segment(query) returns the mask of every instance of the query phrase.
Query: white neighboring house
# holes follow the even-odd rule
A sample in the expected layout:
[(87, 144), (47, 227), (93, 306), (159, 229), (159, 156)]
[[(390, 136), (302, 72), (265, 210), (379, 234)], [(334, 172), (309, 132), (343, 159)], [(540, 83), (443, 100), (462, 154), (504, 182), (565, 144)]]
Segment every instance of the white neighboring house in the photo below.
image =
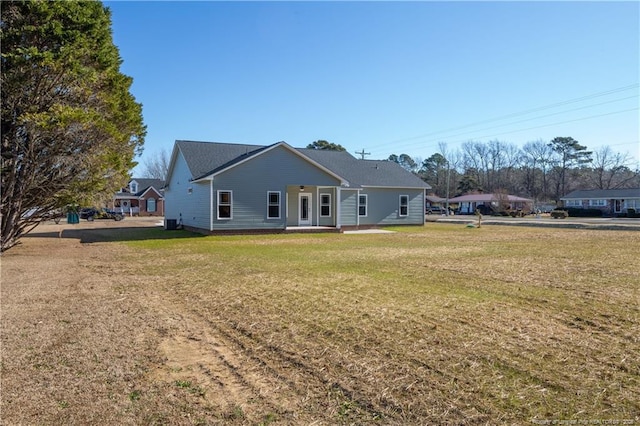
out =
[(637, 212), (640, 211), (640, 188), (628, 188), (626, 189), (601, 189), (577, 190), (570, 193), (561, 198), (564, 207), (591, 209), (597, 209), (602, 210), (604, 216), (618, 215), (627, 213), (629, 209), (633, 209)]
[(449, 199), (449, 203), (454, 203), (460, 206), (458, 210), (460, 214), (473, 214), (478, 210), (483, 214), (490, 214), (494, 211), (499, 209), (501, 204), (509, 209), (513, 211), (532, 211), (533, 200), (512, 195), (488, 193), (490, 194), (480, 193), (482, 194), (469, 194)]

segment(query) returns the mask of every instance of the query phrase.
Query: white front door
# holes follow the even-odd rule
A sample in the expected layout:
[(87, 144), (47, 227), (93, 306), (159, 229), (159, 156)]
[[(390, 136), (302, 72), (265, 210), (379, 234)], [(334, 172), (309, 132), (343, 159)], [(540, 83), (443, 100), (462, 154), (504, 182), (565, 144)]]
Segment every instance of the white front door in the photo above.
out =
[(622, 211), (622, 200), (618, 199), (615, 199), (614, 202), (614, 212), (617, 213), (621, 213)]
[(299, 215), (298, 220), (298, 226), (310, 226), (312, 223), (311, 216), (312, 218), (311, 198), (311, 194), (305, 193), (300, 193), (299, 196), (298, 211)]

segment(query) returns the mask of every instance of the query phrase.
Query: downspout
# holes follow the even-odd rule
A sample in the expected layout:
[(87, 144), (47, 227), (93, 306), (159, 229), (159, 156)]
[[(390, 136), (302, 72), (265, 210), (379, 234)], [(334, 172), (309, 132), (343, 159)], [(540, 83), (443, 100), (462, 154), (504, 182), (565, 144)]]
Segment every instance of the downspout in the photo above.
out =
[(359, 227), (359, 217), (360, 219), (359, 213), (359, 209), (360, 193), (360, 189), (357, 190), (357, 194), (356, 213), (356, 226)]
[(213, 219), (214, 211), (213, 213), (214, 204), (214, 200), (213, 195), (214, 197), (213, 183), (213, 179), (211, 179), (210, 184), (210, 209), (209, 213), (210, 219), (210, 231), (213, 231)]
[(339, 186), (335, 188), (336, 190), (336, 228), (339, 229), (341, 228), (341, 187)]

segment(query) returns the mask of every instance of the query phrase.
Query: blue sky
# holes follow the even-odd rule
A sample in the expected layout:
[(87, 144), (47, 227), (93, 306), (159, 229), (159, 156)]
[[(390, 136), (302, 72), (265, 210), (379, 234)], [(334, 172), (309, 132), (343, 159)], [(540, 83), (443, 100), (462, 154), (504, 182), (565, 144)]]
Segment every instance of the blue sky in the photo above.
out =
[(640, 3), (634, 2), (191, 2), (103, 2), (111, 9), (114, 39), (123, 60), (121, 71), (134, 78), (132, 93), (142, 105), (148, 132), (141, 162), (163, 149), (171, 151), (175, 139), (264, 144), (283, 141), (300, 148), (320, 138), (340, 144), (352, 153), (365, 149), (368, 159), (383, 159), (402, 152), (422, 161), (438, 151), (440, 141), (453, 151), (466, 141), (498, 140), (519, 145), (538, 139), (548, 141), (557, 136), (571, 136), (592, 150), (607, 144), (616, 152), (628, 153), (640, 161), (639, 95), (640, 65)]

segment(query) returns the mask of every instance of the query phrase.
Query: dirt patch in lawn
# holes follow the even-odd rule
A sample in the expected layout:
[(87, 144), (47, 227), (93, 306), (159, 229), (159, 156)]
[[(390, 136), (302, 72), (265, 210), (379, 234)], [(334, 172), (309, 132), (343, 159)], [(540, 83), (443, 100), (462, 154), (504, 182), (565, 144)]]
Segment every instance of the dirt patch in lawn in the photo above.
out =
[(264, 424), (277, 420), (289, 423), (310, 423), (314, 420), (305, 407), (306, 387), (314, 385), (287, 378), (287, 366), (267, 365), (233, 337), (233, 331), (207, 321), (154, 277), (137, 273), (138, 266), (127, 261), (128, 246), (108, 242), (135, 238), (138, 230), (157, 226), (156, 221), (148, 220), (83, 223), (79, 225), (49, 224), (42, 226), (2, 256), (1, 287), (2, 339), (0, 373), (1, 381), (1, 424)]
[(537, 422), (616, 422), (629, 425), (640, 423), (640, 325), (637, 232), (533, 229), (495, 226), (469, 229), (460, 224), (431, 223), (422, 228), (403, 228), (389, 234), (240, 236), (204, 237), (181, 231), (161, 231), (156, 219), (129, 219), (119, 222), (44, 225), (1, 257), (0, 424), (165, 424), (169, 425), (240, 424), (529, 424)]

